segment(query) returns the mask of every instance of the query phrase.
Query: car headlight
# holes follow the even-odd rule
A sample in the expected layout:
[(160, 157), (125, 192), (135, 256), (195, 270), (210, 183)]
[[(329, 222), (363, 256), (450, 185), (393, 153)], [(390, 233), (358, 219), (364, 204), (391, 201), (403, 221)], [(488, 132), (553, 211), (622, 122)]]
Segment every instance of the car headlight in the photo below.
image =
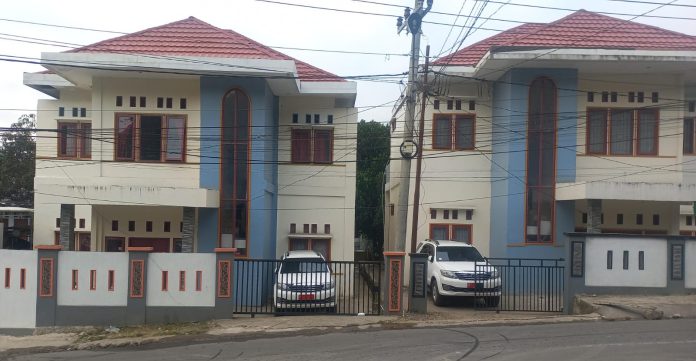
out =
[(495, 269), (494, 269), (490, 271), (490, 278), (498, 278), (500, 276), (498, 271)]
[(440, 273), (443, 277), (456, 279), (457, 277), (455, 272), (453, 271), (445, 270), (441, 270)]
[(335, 282), (336, 281), (332, 280), (329, 282), (324, 284), (324, 289), (333, 289), (335, 286)]

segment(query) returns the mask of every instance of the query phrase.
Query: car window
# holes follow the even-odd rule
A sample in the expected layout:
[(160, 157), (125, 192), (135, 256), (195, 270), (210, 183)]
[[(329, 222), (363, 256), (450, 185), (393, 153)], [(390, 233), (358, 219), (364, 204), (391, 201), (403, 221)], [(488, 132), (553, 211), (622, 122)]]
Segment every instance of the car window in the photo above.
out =
[(282, 262), (280, 269), (280, 274), (297, 273), (312, 273), (329, 272), (328, 266), (326, 262), (319, 258), (290, 258), (292, 259), (287, 259)]
[(437, 248), (437, 260), (440, 261), (469, 261), (467, 262), (483, 261), (484, 259), (475, 247), (455, 247), (441, 246)]

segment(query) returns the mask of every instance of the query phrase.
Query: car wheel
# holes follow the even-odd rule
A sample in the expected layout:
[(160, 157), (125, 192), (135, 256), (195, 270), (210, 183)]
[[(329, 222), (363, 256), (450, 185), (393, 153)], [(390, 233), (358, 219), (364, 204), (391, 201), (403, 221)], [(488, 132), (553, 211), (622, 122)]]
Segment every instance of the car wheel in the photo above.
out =
[(332, 314), (337, 312), (335, 311), (337, 311), (335, 306), (333, 307), (327, 307), (326, 309), (326, 313)]
[(433, 280), (431, 283), (431, 290), (432, 298), (434, 305), (439, 306), (443, 306), (444, 304), (444, 296), (442, 296), (439, 292), (438, 285), (437, 287), (437, 282)]
[(500, 302), (500, 297), (498, 296), (493, 296), (491, 297), (485, 297), (484, 300), (486, 307), (498, 307), (498, 306)]

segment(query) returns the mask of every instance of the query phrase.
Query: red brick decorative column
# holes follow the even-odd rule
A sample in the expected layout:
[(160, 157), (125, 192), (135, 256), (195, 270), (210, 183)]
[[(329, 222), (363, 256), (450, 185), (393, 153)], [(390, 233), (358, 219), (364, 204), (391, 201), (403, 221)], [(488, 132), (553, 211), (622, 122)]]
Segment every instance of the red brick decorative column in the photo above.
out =
[(384, 287), (383, 307), (384, 313), (389, 315), (402, 314), (403, 310), (403, 295), (402, 288), (405, 256), (406, 252), (384, 252), (385, 264), (385, 280), (383, 283)]

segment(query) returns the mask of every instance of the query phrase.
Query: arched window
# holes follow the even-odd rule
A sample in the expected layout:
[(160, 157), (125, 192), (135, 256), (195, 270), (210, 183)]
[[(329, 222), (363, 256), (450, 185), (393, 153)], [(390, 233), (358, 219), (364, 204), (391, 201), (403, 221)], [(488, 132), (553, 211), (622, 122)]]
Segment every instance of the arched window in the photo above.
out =
[(527, 243), (549, 243), (553, 242), (555, 200), (556, 146), (556, 127), (557, 115), (556, 86), (550, 78), (541, 77), (536, 79), (531, 83), (529, 91), (529, 103), (527, 133), (527, 164), (526, 187), (526, 222), (525, 237)]
[(221, 137), (220, 172), (219, 241), (220, 247), (232, 247), (237, 248), (240, 255), (246, 256), (248, 251), (248, 240), (249, 184), (248, 180), (249, 168), (248, 156), (249, 152), (249, 140), (250, 106), (249, 98), (242, 91), (234, 89), (228, 92), (223, 98), (222, 111), (222, 119), (220, 133)]

